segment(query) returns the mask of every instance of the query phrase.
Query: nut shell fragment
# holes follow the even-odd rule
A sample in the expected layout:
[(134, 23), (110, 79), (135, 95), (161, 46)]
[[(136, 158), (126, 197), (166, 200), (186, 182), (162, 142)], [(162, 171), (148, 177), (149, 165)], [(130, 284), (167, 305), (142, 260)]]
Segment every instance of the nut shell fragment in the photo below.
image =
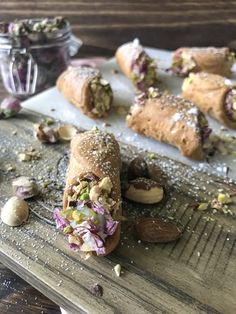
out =
[(134, 201), (138, 203), (147, 204), (154, 204), (159, 202), (163, 199), (164, 193), (164, 189), (156, 182), (150, 179), (145, 178), (141, 177), (143, 178), (138, 178), (129, 182), (129, 184), (125, 192), (125, 197), (130, 200)]
[(137, 237), (141, 240), (146, 242), (155, 243), (163, 243), (177, 240), (181, 235), (182, 233), (180, 229), (175, 225), (169, 222), (165, 222), (164, 220), (157, 218), (153, 218), (150, 217), (146, 218), (141, 218), (136, 221), (135, 228), (135, 232)]
[(67, 124), (69, 125), (60, 125), (58, 129), (58, 134), (60, 139), (64, 141), (71, 141), (71, 140), (78, 132), (78, 131), (74, 126)]
[(1, 220), (6, 224), (10, 226), (18, 226), (22, 224), (22, 223), (26, 221), (29, 215), (29, 210), (28, 205), (25, 201), (20, 198), (16, 197), (18, 196), (13, 196), (6, 202), (1, 211)]

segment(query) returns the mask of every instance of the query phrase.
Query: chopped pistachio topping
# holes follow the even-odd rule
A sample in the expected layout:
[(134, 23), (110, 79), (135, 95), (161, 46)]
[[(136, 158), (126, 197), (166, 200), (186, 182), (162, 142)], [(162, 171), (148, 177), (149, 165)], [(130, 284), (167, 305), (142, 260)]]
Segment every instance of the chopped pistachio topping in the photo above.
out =
[(208, 203), (200, 203), (197, 209), (200, 210), (204, 211), (205, 210), (208, 208)]
[(229, 61), (233, 61), (234, 63), (235, 59), (235, 53), (234, 52), (230, 52), (227, 56), (227, 60)]
[(218, 196), (218, 198), (217, 198), (219, 202), (223, 204), (227, 204), (231, 203), (231, 199), (229, 194), (228, 193), (224, 194), (225, 193), (219, 193)]

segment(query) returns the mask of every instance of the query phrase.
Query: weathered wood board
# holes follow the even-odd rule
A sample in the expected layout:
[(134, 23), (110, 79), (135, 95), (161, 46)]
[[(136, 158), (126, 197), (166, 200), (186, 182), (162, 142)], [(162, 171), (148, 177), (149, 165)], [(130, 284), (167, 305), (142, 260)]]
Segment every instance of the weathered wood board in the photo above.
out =
[[(52, 211), (55, 206), (60, 206), (68, 157), (69, 146), (65, 144), (43, 145), (33, 138), (33, 124), (41, 117), (26, 112), (15, 119), (0, 121), (0, 208), (11, 193), (11, 180), (17, 176), (24, 175), (35, 177), (44, 188), (41, 196), (30, 202), (31, 213), (28, 223), (18, 228), (12, 228), (0, 223), (0, 261), (62, 307), (74, 313), (189, 313), (236, 313), (235, 219), (236, 208), (235, 204), (230, 205), (232, 215), (218, 212), (214, 214), (210, 211), (195, 211), (191, 205), (197, 201), (212, 200), (218, 193), (218, 188), (228, 192), (229, 186), (220, 179), (211, 175), (194, 171), (190, 167), (157, 155), (155, 161), (167, 172), (169, 186), (165, 200), (159, 205), (140, 207), (124, 200), (124, 215), (129, 219), (122, 225), (122, 237), (119, 247), (109, 256), (102, 258), (92, 258), (86, 261), (80, 259), (77, 253), (70, 250), (63, 236), (56, 231), (52, 221)], [(156, 244), (140, 243), (134, 238), (132, 225), (134, 217), (143, 215), (170, 218), (184, 229), (182, 238), (176, 242), (165, 244)], [(26, 150), (34, 149), (41, 154), (41, 159), (29, 162), (19, 162), (18, 153)], [(122, 158), (125, 166), (127, 162), (138, 154), (138, 150), (121, 143)], [(104, 294), (101, 298), (91, 295), (90, 286), (97, 282), (104, 288)], [(122, 265), (123, 274), (118, 279), (112, 269), (118, 263)], [(16, 168), (9, 172), (11, 166)]]

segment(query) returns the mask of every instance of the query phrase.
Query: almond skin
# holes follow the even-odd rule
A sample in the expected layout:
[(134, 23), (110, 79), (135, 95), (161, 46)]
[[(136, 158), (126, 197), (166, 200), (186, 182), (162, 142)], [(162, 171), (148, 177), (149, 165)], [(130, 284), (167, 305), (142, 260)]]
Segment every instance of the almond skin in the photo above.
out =
[(167, 177), (163, 170), (155, 163), (151, 162), (149, 162), (148, 164), (147, 162), (148, 178), (149, 178), (155, 181), (161, 185), (162, 186), (166, 187), (167, 185)]
[(128, 186), (125, 192), (125, 197), (130, 200), (134, 201), (138, 203), (147, 204), (154, 204), (159, 202), (163, 199), (164, 193), (163, 187), (162, 187), (156, 182), (150, 179), (145, 178), (141, 177), (142, 178), (137, 178), (129, 182)]
[(128, 169), (128, 179), (131, 180), (135, 179), (139, 177), (144, 177), (148, 178), (148, 171), (147, 164), (145, 160), (145, 159), (140, 156), (139, 156), (135, 158), (130, 162)]
[(155, 243), (164, 243), (174, 241), (178, 239), (182, 234), (181, 230), (175, 225), (169, 222), (165, 222), (164, 220), (157, 218), (153, 218), (150, 217), (146, 218), (141, 218), (136, 221), (135, 228), (135, 233), (138, 239), (139, 239), (146, 242)]

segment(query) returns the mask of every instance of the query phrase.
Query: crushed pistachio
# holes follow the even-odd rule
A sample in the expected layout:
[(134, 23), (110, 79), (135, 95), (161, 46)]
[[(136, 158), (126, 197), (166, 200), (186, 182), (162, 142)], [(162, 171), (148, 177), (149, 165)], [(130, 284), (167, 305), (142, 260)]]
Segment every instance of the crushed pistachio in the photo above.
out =
[(231, 199), (229, 194), (228, 193), (224, 194), (225, 193), (219, 193), (218, 196), (218, 198), (217, 198), (219, 202), (223, 204), (227, 204), (231, 203)]
[(33, 160), (37, 160), (41, 158), (41, 154), (38, 152), (34, 150), (30, 150), (32, 151), (21, 152), (23, 153), (18, 153), (18, 157), (20, 161), (25, 162)]
[(80, 200), (84, 201), (89, 200), (89, 194), (88, 193), (84, 193), (79, 197), (80, 199)]
[(157, 88), (151, 87), (148, 89), (148, 98), (152, 98), (151, 99), (158, 97), (160, 94), (159, 90)]
[(208, 203), (200, 203), (197, 209), (203, 211), (207, 209), (208, 209)]
[(156, 155), (154, 153), (150, 153), (149, 152), (148, 157), (153, 160), (154, 159), (156, 159)]
[(116, 107), (116, 113), (121, 116), (126, 116), (128, 114), (129, 108), (124, 106), (120, 106)]
[(72, 232), (73, 230), (73, 228), (69, 225), (68, 225), (63, 229), (63, 233), (66, 234), (68, 234)]

